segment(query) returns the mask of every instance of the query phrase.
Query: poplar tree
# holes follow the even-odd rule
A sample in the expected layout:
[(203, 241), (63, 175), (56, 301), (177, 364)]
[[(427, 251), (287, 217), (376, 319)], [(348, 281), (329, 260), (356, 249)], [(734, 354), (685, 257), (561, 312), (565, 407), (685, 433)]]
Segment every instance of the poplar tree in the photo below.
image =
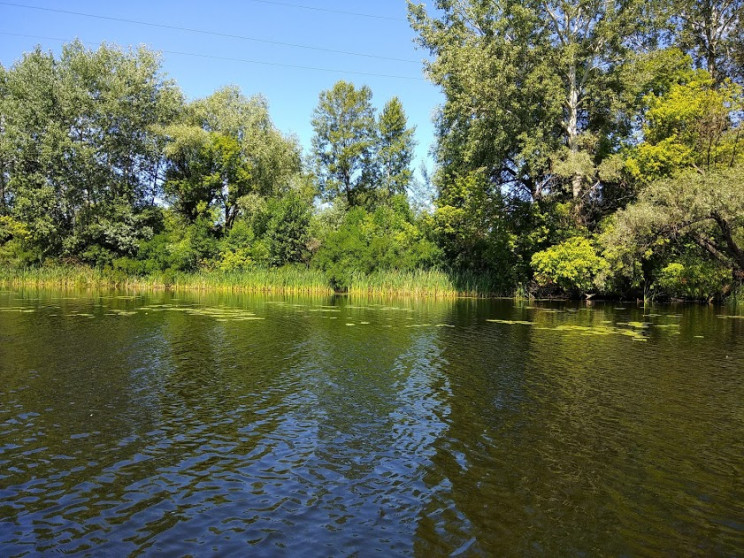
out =
[(430, 16), (424, 6), (409, 1), (409, 17), (422, 45), (434, 55), (426, 70), (432, 82), (442, 87), (446, 100), (438, 118), (438, 159), (443, 168), (461, 173), (484, 169), (491, 184), (506, 188), (517, 198), (538, 201), (548, 195), (565, 192), (578, 209), (600, 193), (599, 166), (618, 147), (622, 136), (614, 117), (622, 86), (617, 72), (630, 51), (640, 47), (640, 3), (636, 0), (543, 0), (513, 1), (439, 0), (435, 4), (438, 11)]
[(383, 108), (378, 121), (378, 132), (377, 161), (380, 175), (378, 187), (384, 195), (389, 197), (398, 194), (404, 194), (412, 178), (412, 172), (410, 167), (413, 156), (413, 149), (415, 144), (413, 138), (415, 129), (407, 127), (407, 119), (401, 103), (397, 97), (393, 97)]
[(374, 157), (376, 141), (375, 127), (375, 112), (371, 103), (372, 93), (369, 87), (363, 86), (357, 90), (353, 84), (343, 81), (338, 81), (331, 90), (323, 91), (319, 97), (319, 102), (314, 112), (312, 123), (315, 135), (312, 140), (312, 148), (320, 192), (327, 201), (343, 195), (349, 206), (361, 205), (365, 202), (375, 176)]
[(744, 80), (744, 69), (741, 64), (744, 60), (744, 0), (668, 0), (665, 4), (667, 19), (675, 33), (675, 38), (681, 47), (691, 54), (701, 68), (705, 68), (713, 77), (716, 83), (721, 84), (726, 77)]

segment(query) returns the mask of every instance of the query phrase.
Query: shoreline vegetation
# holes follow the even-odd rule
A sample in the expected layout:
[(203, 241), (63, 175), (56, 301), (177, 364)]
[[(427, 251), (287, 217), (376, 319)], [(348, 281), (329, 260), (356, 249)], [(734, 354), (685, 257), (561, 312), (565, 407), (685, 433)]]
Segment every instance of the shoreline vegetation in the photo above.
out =
[[(95, 268), (83, 265), (53, 265), (42, 267), (17, 269), (0, 267), (0, 288), (74, 289), (89, 288), (118, 290), (232, 293), (280, 295), (341, 295), (403, 298), (408, 297), (438, 299), (472, 298), (558, 301), (569, 300), (601, 301), (606, 300), (632, 300), (609, 296), (569, 297), (562, 293), (538, 296), (523, 289), (505, 293), (486, 277), (470, 274), (452, 274), (441, 270), (381, 271), (366, 275), (358, 273), (351, 276), (348, 286), (343, 290), (334, 290), (326, 272), (301, 266), (287, 266), (279, 268), (260, 268), (238, 271), (205, 270), (193, 272), (162, 272), (144, 276), (127, 275), (115, 270)], [(697, 298), (652, 297), (644, 301), (636, 298), (636, 302), (710, 303), (744, 305), (744, 293), (735, 291), (722, 298), (705, 300)]]
[(226, 292), (247, 293), (332, 295), (342, 293), (353, 295), (394, 296), (410, 296), (426, 298), (452, 298), (465, 297), (476, 298), (519, 297), (514, 293), (501, 292), (490, 286), (487, 278), (466, 274), (453, 275), (438, 270), (382, 271), (366, 275), (353, 273), (347, 288), (341, 292), (333, 289), (326, 273), (318, 270), (295, 266), (234, 271), (163, 272), (144, 276), (127, 275), (111, 270), (100, 269), (79, 265), (61, 265), (36, 268), (14, 269), (10, 268), (0, 269), (0, 288), (23, 287), (50, 288), (102, 288), (117, 289)]

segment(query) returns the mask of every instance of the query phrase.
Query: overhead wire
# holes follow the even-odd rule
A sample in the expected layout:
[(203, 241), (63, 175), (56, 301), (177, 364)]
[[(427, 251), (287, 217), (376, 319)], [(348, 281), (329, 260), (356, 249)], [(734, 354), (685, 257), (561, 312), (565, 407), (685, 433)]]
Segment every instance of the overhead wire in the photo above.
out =
[(272, 0), (247, 0), (256, 3), (309, 10), (321, 12), (332, 13), (350, 16), (361, 17), (373, 19), (392, 21), (401, 22), (405, 22), (406, 20), (394, 17), (342, 10), (297, 4)]
[[(406, 80), (413, 81), (425, 81), (423, 78), (417, 77), (348, 70), (290, 64), (263, 61), (243, 58), (229, 57), (200, 53), (179, 51), (162, 49), (155, 49), (163, 53), (207, 59), (245, 63), (250, 64), (288, 68), (339, 74), (345, 74)], [(0, 35), (23, 37), (39, 40), (48, 40), (62, 42), (62, 43), (69, 42), (69, 39), (37, 35), (18, 33), (0, 30)]]
[[(121, 23), (125, 23), (197, 34), (227, 38), (301, 49), (359, 57), (399, 62), (420, 64), (420, 60), (415, 60), (364, 53), (288, 42), (264, 39), (243, 35), (160, 23), (156, 23), (140, 20), (95, 14), (90, 13), (56, 8), (43, 7), (4, 1), (0, 1), (0, 5), (19, 8), (84, 17)], [(270, 2), (280, 5), (290, 5), (286, 3)], [(293, 5), (296, 7), (311, 8), (306, 6)], [(363, 15), (352, 12), (347, 12), (356, 15)]]

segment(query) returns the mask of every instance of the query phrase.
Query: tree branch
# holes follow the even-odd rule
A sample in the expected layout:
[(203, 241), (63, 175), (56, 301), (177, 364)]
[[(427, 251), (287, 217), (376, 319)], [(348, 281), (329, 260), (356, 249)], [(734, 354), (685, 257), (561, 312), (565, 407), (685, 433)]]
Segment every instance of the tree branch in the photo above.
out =
[(737, 244), (733, 237), (733, 233), (729, 222), (725, 219), (717, 212), (713, 212), (711, 216), (714, 219), (722, 233), (727, 247), (740, 270), (744, 270), (744, 252)]

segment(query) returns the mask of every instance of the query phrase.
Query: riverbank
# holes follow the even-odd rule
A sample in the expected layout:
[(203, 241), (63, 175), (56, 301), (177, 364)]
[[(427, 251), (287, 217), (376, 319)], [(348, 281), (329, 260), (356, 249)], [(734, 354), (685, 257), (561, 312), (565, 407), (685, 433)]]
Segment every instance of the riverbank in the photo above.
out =
[[(297, 266), (291, 266), (279, 268), (258, 268), (235, 272), (201, 271), (192, 273), (166, 272), (143, 276), (127, 275), (117, 271), (103, 270), (85, 266), (67, 266), (60, 265), (37, 268), (0, 269), (0, 287), (86, 288), (112, 288), (136, 290), (208, 291), (225, 292), (260, 292), (282, 294), (334, 294), (329, 279), (323, 271)], [(497, 290), (487, 278), (470, 274), (453, 275), (439, 270), (417, 270), (413, 271), (389, 271), (370, 274), (353, 274), (346, 292), (357, 295), (394, 296), (415, 296), (439, 298), (474, 297), (482, 298), (508, 295)]]

